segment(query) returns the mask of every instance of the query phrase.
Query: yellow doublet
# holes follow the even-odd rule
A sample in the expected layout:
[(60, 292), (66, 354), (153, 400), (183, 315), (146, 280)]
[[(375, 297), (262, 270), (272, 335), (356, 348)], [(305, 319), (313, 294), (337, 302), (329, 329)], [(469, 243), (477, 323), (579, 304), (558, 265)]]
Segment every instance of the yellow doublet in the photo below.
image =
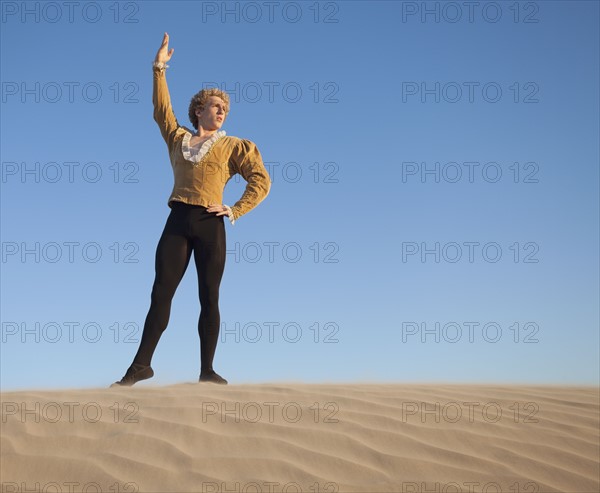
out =
[(169, 155), (174, 175), (174, 188), (168, 200), (169, 208), (173, 200), (207, 207), (211, 204), (222, 204), (223, 191), (227, 182), (238, 172), (247, 182), (246, 188), (241, 198), (231, 208), (233, 215), (230, 219), (231, 223), (255, 207), (268, 195), (271, 185), (271, 180), (265, 167), (260, 153), (255, 144), (248, 140), (226, 135), (225, 131), (218, 131), (205, 141), (197, 154), (191, 150), (189, 144), (193, 131), (179, 124), (173, 112), (164, 69), (153, 66), (153, 94), (154, 118), (168, 147)]

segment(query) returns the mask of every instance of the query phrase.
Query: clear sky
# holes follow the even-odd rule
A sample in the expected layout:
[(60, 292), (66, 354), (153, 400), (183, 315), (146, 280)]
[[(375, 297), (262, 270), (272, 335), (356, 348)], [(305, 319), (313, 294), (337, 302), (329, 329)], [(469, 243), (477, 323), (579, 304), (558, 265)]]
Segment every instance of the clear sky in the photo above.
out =
[[(204, 87), (217, 85), (231, 94), (231, 111), (223, 127), (227, 134), (255, 141), (272, 178), (272, 191), (259, 206), (226, 228), (228, 254), (220, 292), (221, 333), (214, 368), (232, 383), (289, 381), (312, 382), (454, 382), (599, 384), (599, 5), (598, 1), (464, 2), (341, 1), (337, 2), (110, 2), (2, 2), (1, 37), (1, 243), (1, 385), (3, 389), (106, 386), (122, 377), (136, 352), (150, 302), (156, 245), (166, 222), (173, 177), (166, 146), (153, 119), (151, 63), (166, 31), (175, 50), (166, 75), (178, 122), (191, 128), (187, 115), (190, 97)], [(200, 308), (193, 259), (173, 299), (170, 321), (153, 357), (154, 379), (139, 385), (197, 381), (200, 365), (197, 325)], [(241, 197), (246, 182), (239, 175), (225, 188), (224, 203), (231, 205)]]

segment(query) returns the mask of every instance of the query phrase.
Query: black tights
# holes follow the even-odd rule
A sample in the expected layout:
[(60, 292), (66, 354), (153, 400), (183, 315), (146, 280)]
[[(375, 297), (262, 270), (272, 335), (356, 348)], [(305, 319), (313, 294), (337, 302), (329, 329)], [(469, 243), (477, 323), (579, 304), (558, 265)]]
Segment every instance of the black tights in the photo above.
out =
[(206, 211), (206, 207), (186, 204), (174, 201), (156, 250), (155, 267), (156, 273), (151, 295), (151, 305), (146, 318), (140, 346), (132, 364), (150, 365), (154, 351), (162, 334), (168, 325), (172, 300), (176, 290), (186, 270), (193, 250), (198, 279), (198, 286), (201, 310), (198, 326), (200, 341), (201, 371), (211, 371), (218, 339), (220, 322), (220, 314), (218, 305), (220, 284), (224, 270), (226, 254), (226, 241), (224, 217)]

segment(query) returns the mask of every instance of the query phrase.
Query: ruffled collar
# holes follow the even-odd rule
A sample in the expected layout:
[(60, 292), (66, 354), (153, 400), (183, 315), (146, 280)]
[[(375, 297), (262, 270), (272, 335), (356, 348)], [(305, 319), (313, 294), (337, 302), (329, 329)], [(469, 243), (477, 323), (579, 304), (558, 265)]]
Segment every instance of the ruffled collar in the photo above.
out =
[(207, 140), (203, 143), (197, 155), (193, 156), (191, 149), (190, 142), (192, 135), (190, 132), (185, 132), (182, 143), (182, 152), (185, 159), (194, 163), (197, 163), (201, 161), (203, 157), (207, 154), (212, 147), (218, 140), (226, 135), (226, 131), (222, 130), (216, 132)]

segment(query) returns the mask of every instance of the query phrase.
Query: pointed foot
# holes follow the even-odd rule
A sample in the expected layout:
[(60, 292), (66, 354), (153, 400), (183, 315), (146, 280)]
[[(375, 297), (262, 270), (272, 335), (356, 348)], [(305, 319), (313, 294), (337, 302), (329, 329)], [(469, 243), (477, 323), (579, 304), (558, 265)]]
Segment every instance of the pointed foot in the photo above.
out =
[(153, 369), (149, 366), (142, 365), (138, 364), (132, 364), (127, 371), (125, 375), (120, 381), (114, 383), (109, 387), (128, 386), (132, 386), (137, 382), (143, 380), (148, 379), (154, 376)]
[(202, 371), (200, 375), (199, 382), (206, 382), (219, 384), (224, 385), (228, 384), (227, 380), (219, 375), (213, 370), (205, 370), (207, 371)]

